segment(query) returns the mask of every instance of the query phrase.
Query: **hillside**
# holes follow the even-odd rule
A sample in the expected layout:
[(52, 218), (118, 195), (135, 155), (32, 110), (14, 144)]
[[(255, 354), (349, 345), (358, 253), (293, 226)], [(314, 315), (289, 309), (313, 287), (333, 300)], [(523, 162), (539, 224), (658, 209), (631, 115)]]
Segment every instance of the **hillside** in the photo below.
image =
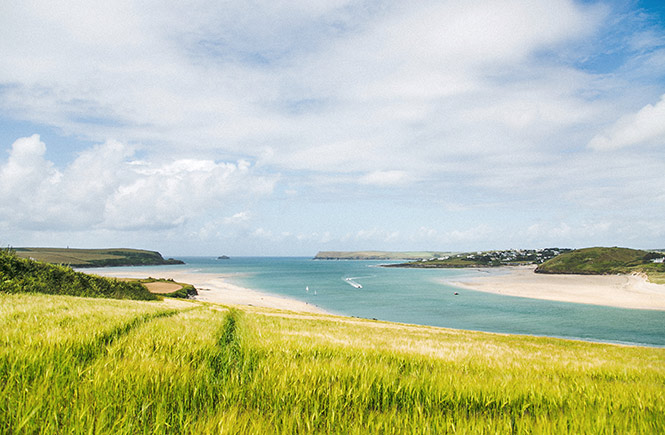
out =
[(665, 254), (657, 252), (615, 247), (593, 247), (580, 249), (565, 253), (543, 263), (536, 268), (536, 273), (564, 274), (585, 274), (592, 275), (615, 274), (627, 274), (637, 272), (650, 273), (665, 273), (665, 264), (660, 260)]
[(426, 252), (416, 251), (402, 252), (380, 251), (319, 251), (314, 258), (316, 260), (415, 260), (424, 259), (446, 255), (450, 253), (440, 252)]
[(538, 250), (526, 249), (519, 249), (476, 252), (453, 254), (417, 261), (405, 263), (384, 265), (386, 267), (425, 268), (466, 268), (491, 267), (538, 264), (553, 258), (561, 253), (570, 251), (570, 249), (562, 248), (547, 248)]
[(13, 248), (17, 255), (24, 258), (31, 258), (36, 260), (53, 264), (62, 264), (77, 268), (94, 267), (125, 266), (154, 265), (183, 264), (181, 260), (168, 259), (164, 259), (161, 254), (155, 251), (119, 248), (117, 249), (81, 249), (59, 248)]
[(665, 349), (608, 345), (538, 337), (512, 336), (389, 323), (324, 315), (299, 314), (252, 307), (234, 308), (181, 301), (147, 302), (0, 293), (0, 329), (4, 346), (0, 346), (0, 433), (88, 433), (93, 427), (95, 433), (425, 433), (664, 433), (665, 400)]
[(50, 264), (19, 257), (10, 250), (0, 250), (0, 293), (44, 293), (51, 294), (125, 299), (154, 300), (158, 298), (152, 294), (139, 282), (126, 282), (114, 279), (90, 275), (75, 271), (66, 266)]

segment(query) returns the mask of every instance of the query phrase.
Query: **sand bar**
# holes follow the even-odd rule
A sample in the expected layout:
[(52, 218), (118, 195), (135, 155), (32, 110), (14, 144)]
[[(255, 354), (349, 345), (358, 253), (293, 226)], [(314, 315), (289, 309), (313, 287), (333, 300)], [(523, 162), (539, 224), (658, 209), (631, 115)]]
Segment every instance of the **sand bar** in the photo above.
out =
[(215, 303), (237, 305), (251, 305), (260, 307), (273, 308), (298, 312), (318, 313), (327, 314), (328, 312), (314, 305), (291, 298), (269, 294), (235, 285), (228, 282), (228, 275), (211, 273), (200, 273), (190, 270), (171, 270), (157, 267), (153, 268), (142, 267), (135, 270), (115, 270), (111, 268), (79, 269), (80, 271), (97, 275), (119, 278), (128, 278), (141, 279), (149, 277), (163, 279), (171, 279), (175, 281), (192, 285), (196, 288), (198, 293), (197, 300)]
[(600, 276), (536, 274), (533, 266), (502, 268), (501, 272), (508, 272), (503, 274), (490, 273), (486, 276), (467, 278), (460, 282), (454, 282), (446, 281), (446, 284), (468, 289), (505, 295), (557, 301), (609, 306), (624, 308), (659, 310), (665, 310), (665, 285), (659, 285), (648, 282), (645, 276), (637, 275), (604, 275)]

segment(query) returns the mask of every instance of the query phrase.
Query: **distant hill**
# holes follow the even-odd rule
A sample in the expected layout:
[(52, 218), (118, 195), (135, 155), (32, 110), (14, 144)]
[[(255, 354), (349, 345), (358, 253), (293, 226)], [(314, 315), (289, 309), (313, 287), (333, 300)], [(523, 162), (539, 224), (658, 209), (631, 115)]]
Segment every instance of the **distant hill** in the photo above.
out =
[(444, 252), (422, 251), (394, 252), (388, 251), (319, 251), (314, 258), (316, 260), (417, 260), (438, 257), (451, 254)]
[(580, 249), (565, 253), (543, 263), (536, 268), (536, 273), (601, 275), (606, 274), (624, 274), (636, 272), (665, 272), (665, 263), (661, 261), (665, 254), (656, 252), (616, 247), (593, 247)]
[(518, 249), (462, 253), (439, 256), (434, 258), (406, 263), (385, 265), (387, 267), (426, 268), (468, 268), (489, 267), (512, 266), (538, 264), (542, 263), (564, 252), (571, 251), (567, 248), (545, 248), (543, 249)]
[(181, 260), (164, 259), (159, 252), (153, 251), (134, 249), (117, 248), (105, 249), (81, 249), (59, 248), (14, 248), (15, 254), (23, 258), (28, 258), (52, 264), (62, 264), (77, 268), (94, 267), (125, 266), (154, 265), (184, 264)]
[(69, 267), (51, 264), (19, 257), (10, 250), (0, 250), (0, 292), (11, 293), (39, 293), (91, 297), (98, 297), (122, 299), (154, 300), (158, 298), (149, 292), (147, 288), (138, 282), (125, 282), (120, 280), (90, 275), (75, 271)]

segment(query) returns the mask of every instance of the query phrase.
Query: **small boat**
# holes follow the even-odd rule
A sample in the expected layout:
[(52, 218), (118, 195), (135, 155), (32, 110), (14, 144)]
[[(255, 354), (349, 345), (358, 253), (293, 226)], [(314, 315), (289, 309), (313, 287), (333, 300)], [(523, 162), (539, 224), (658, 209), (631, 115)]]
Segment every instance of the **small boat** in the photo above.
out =
[(306, 286), (306, 292), (309, 292), (309, 288), (310, 287)]
[(353, 280), (355, 278), (345, 278), (345, 280), (347, 283), (355, 288), (360, 289), (362, 288), (362, 285), (358, 283)]

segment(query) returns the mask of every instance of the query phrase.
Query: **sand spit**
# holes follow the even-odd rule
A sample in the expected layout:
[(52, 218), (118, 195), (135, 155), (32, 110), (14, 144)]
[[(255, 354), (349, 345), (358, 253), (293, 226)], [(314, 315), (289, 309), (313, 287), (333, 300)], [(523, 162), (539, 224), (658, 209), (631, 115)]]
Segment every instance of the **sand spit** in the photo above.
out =
[(665, 285), (649, 283), (644, 275), (606, 275), (600, 276), (535, 274), (532, 265), (524, 267), (511, 267), (501, 268), (506, 274), (492, 274), (485, 276), (469, 278), (459, 282), (445, 282), (448, 284), (463, 288), (505, 295), (557, 301), (609, 306), (624, 308), (659, 310), (665, 310)]
[(177, 271), (159, 268), (150, 268), (143, 267), (130, 271), (124, 270), (120, 271), (107, 268), (85, 269), (80, 271), (93, 274), (118, 278), (132, 278), (136, 279), (149, 278), (172, 279), (178, 282), (190, 284), (196, 288), (198, 293), (197, 300), (207, 302), (236, 305), (248, 305), (300, 312), (328, 314), (328, 312), (314, 305), (287, 297), (272, 295), (232, 284), (227, 281), (229, 277), (222, 274), (206, 273), (199, 273), (187, 270)]

